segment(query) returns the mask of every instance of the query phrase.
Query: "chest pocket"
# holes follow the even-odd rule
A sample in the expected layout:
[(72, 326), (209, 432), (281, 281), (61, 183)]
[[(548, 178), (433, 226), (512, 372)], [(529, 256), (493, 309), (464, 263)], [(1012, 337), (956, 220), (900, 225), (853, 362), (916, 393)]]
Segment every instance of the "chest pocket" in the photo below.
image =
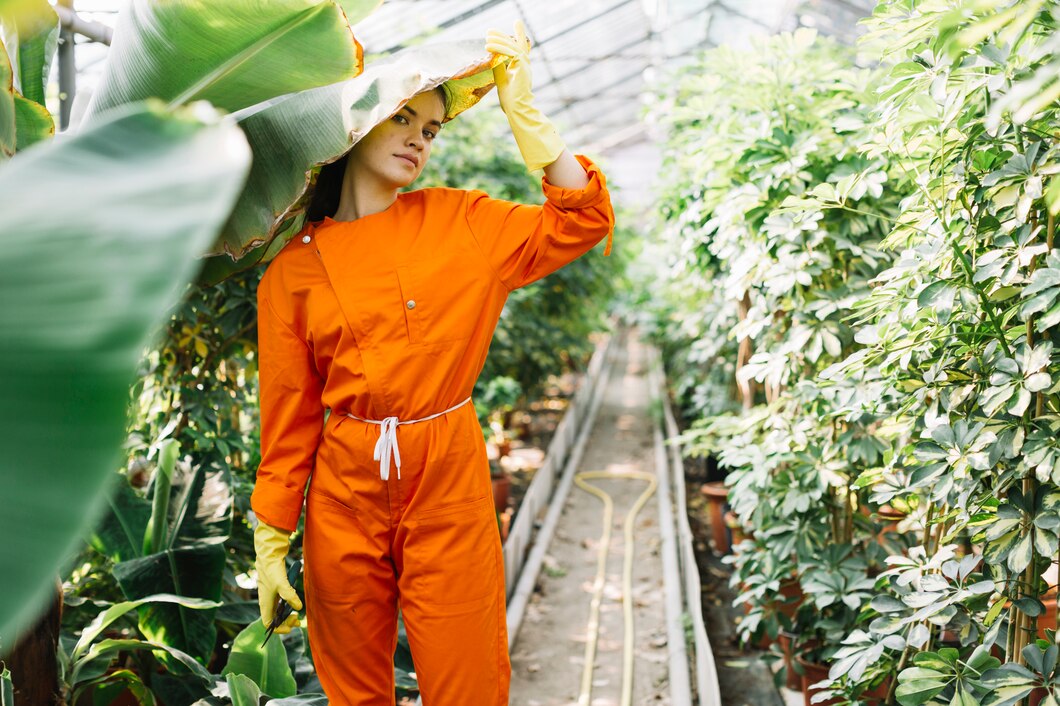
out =
[(409, 343), (414, 345), (460, 341), (470, 338), (480, 323), (482, 307), (487, 287), (482, 278), (476, 277), (474, 268), (454, 262), (432, 260), (408, 263), (395, 266), (407, 329)]

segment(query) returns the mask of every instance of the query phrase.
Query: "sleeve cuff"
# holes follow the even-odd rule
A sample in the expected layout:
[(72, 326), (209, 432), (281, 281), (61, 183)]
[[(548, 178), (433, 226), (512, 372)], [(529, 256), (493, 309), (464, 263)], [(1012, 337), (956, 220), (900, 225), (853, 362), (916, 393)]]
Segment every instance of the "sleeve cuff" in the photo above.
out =
[(297, 528), (304, 502), (304, 493), (263, 481), (259, 480), (255, 485), (251, 498), (251, 508), (259, 519), (267, 524), (293, 533)]
[(574, 156), (587, 172), (589, 181), (587, 185), (581, 189), (565, 188), (556, 186), (548, 182), (546, 177), (542, 177), (542, 189), (547, 200), (564, 209), (576, 209), (590, 207), (595, 205), (606, 198), (606, 180), (603, 174), (593, 162), (582, 154)]

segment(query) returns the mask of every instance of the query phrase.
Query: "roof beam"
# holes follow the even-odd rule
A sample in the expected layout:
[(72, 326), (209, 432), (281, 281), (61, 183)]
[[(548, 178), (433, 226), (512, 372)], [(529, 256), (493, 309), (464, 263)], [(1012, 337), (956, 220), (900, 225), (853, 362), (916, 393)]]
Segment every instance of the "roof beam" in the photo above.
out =
[[(507, 0), (484, 0), (478, 5), (440, 23), (436, 27), (437, 30), (445, 29), (460, 23), (472, 17), (481, 12), (506, 1)], [(408, 46), (408, 42), (418, 39), (423, 35), (418, 35), (405, 41), (392, 45), (381, 52), (383, 54), (388, 54), (404, 48)]]
[(572, 108), (582, 102), (599, 96), (606, 92), (610, 89), (641, 76), (645, 67), (639, 67), (636, 71), (622, 76), (618, 79), (601, 87), (594, 92), (588, 95), (579, 97), (577, 100), (569, 101), (551, 113), (550, 117), (566, 111)]
[[(534, 87), (535, 91), (543, 89), (572, 77), (585, 70), (585, 66), (593, 62), (587, 62), (576, 69), (555, 77), (539, 86)], [(632, 41), (612, 50), (611, 54), (598, 60), (609, 58), (625, 50), (637, 45), (651, 40), (653, 34), (649, 33), (641, 36)]]
[(576, 29), (586, 24), (597, 20), (611, 13), (637, 1), (638, 0), (622, 0), (594, 15), (565, 28), (554, 34), (540, 41), (537, 46), (540, 46), (567, 34)]

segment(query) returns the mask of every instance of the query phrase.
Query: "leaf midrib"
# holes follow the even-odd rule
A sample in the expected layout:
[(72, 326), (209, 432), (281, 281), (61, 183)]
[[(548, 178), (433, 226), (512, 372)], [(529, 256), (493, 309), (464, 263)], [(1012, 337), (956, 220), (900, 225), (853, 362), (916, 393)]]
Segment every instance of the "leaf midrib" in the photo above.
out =
[(323, 12), (329, 10), (331, 6), (321, 4), (316, 6), (307, 12), (302, 13), (299, 19), (293, 22), (284, 24), (275, 30), (265, 35), (198, 80), (168, 104), (168, 109), (171, 110), (192, 100), (195, 96), (234, 73), (241, 65), (245, 63), (274, 41), (298, 27), (310, 21)]

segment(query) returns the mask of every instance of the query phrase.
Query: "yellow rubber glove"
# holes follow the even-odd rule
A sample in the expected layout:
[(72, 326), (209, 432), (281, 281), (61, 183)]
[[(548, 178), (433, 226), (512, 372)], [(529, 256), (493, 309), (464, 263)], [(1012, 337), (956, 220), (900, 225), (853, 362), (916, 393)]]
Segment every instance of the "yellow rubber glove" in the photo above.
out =
[(486, 50), (511, 59), (505, 64), (499, 64), (493, 68), (494, 77), (501, 106), (507, 117), (514, 137), (527, 167), (533, 171), (553, 163), (564, 151), (565, 145), (551, 123), (532, 103), (533, 95), (531, 91), (532, 80), (529, 58), (530, 43), (525, 33), (525, 26), (521, 20), (515, 24), (515, 36), (506, 35), (495, 29), (487, 33)]
[[(259, 520), (254, 535), (254, 541), (258, 579), (258, 601), (263, 624), (267, 628), (275, 616), (279, 596), (287, 601), (296, 612), (304, 607), (295, 590), (287, 580), (285, 560), (289, 549), (291, 532), (271, 526)], [(293, 612), (274, 632), (280, 634), (290, 633), (291, 629), (300, 625), (299, 616)]]

